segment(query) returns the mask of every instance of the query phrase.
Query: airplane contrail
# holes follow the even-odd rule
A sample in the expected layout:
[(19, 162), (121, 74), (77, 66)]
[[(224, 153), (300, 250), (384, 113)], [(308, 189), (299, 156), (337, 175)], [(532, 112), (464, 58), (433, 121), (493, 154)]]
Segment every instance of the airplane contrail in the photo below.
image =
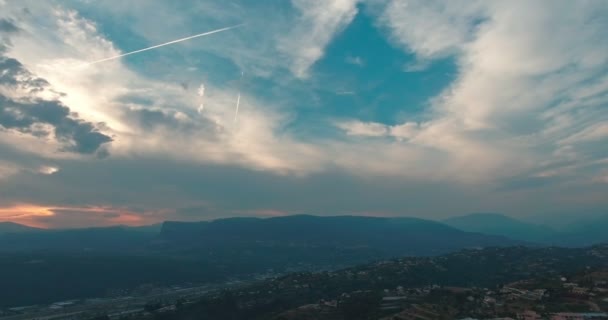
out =
[(244, 72), (241, 72), (241, 76), (239, 80), (239, 89), (237, 97), (236, 107), (235, 114), (233, 122), (237, 123), (236, 122), (238, 115), (239, 108), (240, 102), (240, 98), (241, 94), (240, 93), (240, 89)]
[(150, 50), (164, 46), (172, 44), (189, 40), (194, 38), (201, 37), (225, 31), (227, 31), (241, 26), (245, 24), (240, 24), (233, 26), (227, 27), (214, 30), (191, 36), (175, 40), (160, 44), (145, 48), (126, 53), (115, 56), (94, 61), (86, 63), (85, 66), (96, 64), (102, 62), (120, 58), (126, 56), (141, 52)]
[(238, 115), (240, 100), (240, 93), (239, 91), (237, 98), (236, 109), (235, 111), (234, 122), (236, 122)]
[(198, 109), (197, 110), (199, 114), (203, 111), (204, 107), (204, 100), (205, 88), (204, 84), (201, 84), (197, 92), (198, 95), (201, 99), (201, 101)]

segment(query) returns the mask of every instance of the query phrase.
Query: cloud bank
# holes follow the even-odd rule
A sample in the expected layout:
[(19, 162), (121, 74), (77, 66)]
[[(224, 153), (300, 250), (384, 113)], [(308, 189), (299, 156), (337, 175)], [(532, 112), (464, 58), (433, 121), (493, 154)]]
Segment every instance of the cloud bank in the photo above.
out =
[[(269, 213), (360, 213), (438, 216), (482, 210), (503, 211), (520, 214), (582, 208), (597, 210), (608, 205), (601, 195), (607, 191), (608, 89), (608, 5), (599, 1), (352, 1), (348, 0), (273, 2), (255, 5), (241, 0), (224, 6), (214, 3), (171, 4), (153, 0), (137, 4), (114, 1), (92, 4), (76, 1), (3, 3), (0, 23), (0, 192), (9, 196), (0, 202), (5, 207), (28, 204), (49, 208), (128, 208), (130, 223), (153, 222), (188, 211), (188, 220), (197, 218), (187, 208), (201, 208), (201, 218)], [(381, 85), (370, 85), (367, 78), (385, 71), (373, 64), (374, 48), (350, 47), (342, 38), (363, 16), (371, 22), (364, 29), (379, 35), (399, 53), (385, 59), (397, 61), (394, 67), (415, 80), (426, 79), (443, 64), (454, 65), (444, 76), (450, 82), (436, 95), (419, 98), (424, 103), (412, 106), (410, 101), (390, 101), (400, 109), (389, 113), (382, 103), (362, 111), (348, 106), (367, 94), (383, 101), (385, 87), (396, 87), (408, 93), (412, 84), (387, 77)], [(98, 60), (203, 31), (244, 22), (246, 26), (210, 37), (84, 67), (85, 62)], [(349, 94), (334, 93), (336, 85), (325, 82), (329, 73), (348, 84)], [(241, 96), (238, 121), (234, 122), (235, 97)], [(204, 83), (204, 111), (197, 84)]]

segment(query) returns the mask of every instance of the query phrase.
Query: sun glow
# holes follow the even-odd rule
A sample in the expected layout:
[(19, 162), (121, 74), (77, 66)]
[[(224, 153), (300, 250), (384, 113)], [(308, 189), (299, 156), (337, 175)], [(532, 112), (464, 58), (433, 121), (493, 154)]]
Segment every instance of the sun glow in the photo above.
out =
[(31, 204), (19, 204), (11, 206), (5, 207), (0, 207), (0, 221), (8, 221), (40, 228), (51, 228), (54, 226), (53, 219), (62, 220), (61, 215), (67, 215), (71, 214), (78, 215), (87, 226), (128, 225), (140, 225), (146, 223), (140, 214), (127, 210), (129, 209), (100, 206), (69, 207), (65, 206), (46, 206)]

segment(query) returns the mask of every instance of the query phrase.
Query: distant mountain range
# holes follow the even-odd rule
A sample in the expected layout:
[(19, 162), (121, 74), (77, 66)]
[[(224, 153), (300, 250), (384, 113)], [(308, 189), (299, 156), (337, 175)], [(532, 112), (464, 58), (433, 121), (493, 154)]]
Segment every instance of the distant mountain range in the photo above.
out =
[(116, 253), (120, 252), (164, 254), (179, 254), (187, 256), (208, 257), (213, 260), (230, 259), (235, 256), (255, 261), (256, 265), (270, 268), (274, 265), (282, 268), (287, 266), (294, 267), (345, 266), (381, 258), (409, 255), (414, 256), (441, 254), (467, 248), (517, 245), (525, 242), (504, 237), (463, 231), (435, 221), (413, 218), (385, 218), (354, 216), (342, 216), (324, 217), (308, 215), (296, 215), (274, 218), (231, 218), (200, 222), (166, 222), (161, 225), (138, 227), (116, 226), (112, 227), (56, 230), (35, 229), (15, 224), (6, 224), (6, 232), (0, 233), (0, 252), (21, 252), (36, 251)]
[(462, 231), (444, 224), (428, 220), (413, 218), (387, 218), (352, 216), (338, 216), (324, 217), (308, 215), (295, 215), (263, 219), (257, 218), (237, 218), (223, 219), (207, 222), (164, 222), (160, 236), (163, 240), (183, 247), (200, 248), (249, 248), (253, 247), (326, 248), (373, 250), (384, 255), (398, 256), (403, 255), (431, 255), (444, 253), (464, 248), (511, 245), (521, 243), (501, 236), (491, 236)]
[(463, 216), (452, 217), (442, 221), (445, 224), (464, 231), (495, 235), (499, 235), (515, 239), (533, 242), (543, 242), (553, 237), (556, 231), (548, 227), (524, 222), (501, 214), (491, 213), (476, 213)]
[(295, 271), (336, 269), (387, 258), (407, 256), (435, 256), (468, 248), (497, 247), (543, 244), (557, 244), (571, 246), (607, 239), (605, 221), (579, 225), (568, 231), (558, 231), (495, 214), (475, 214), (439, 222), (414, 218), (385, 218), (354, 216), (337, 216), (327, 217), (300, 215), (262, 219), (258, 218), (233, 218), (202, 222), (166, 222), (161, 225), (138, 227), (116, 226), (112, 227), (58, 230), (37, 229), (10, 223), (0, 223), (0, 281), (7, 290), (0, 292), (0, 305), (21, 305), (50, 302), (59, 299), (67, 299), (102, 295), (110, 288), (121, 290), (152, 282), (165, 284), (194, 283), (206, 283), (231, 279), (251, 279), (253, 275), (282, 273)]
[(27, 232), (38, 231), (42, 231), (43, 229), (36, 228), (23, 225), (17, 223), (9, 222), (0, 222), (0, 236), (1, 234), (10, 233), (18, 233)]
[(467, 248), (519, 245), (523, 242), (500, 237), (462, 231), (438, 222), (412, 218), (382, 218), (343, 216), (339, 217), (324, 217), (299, 215), (264, 219), (250, 218), (223, 219), (207, 222), (165, 222), (160, 230), (158, 226), (140, 228), (118, 227), (59, 230), (39, 230), (31, 232), (9, 232), (0, 234), (0, 280), (4, 290), (0, 290), (0, 306), (26, 305), (86, 297), (102, 296), (110, 289), (123, 290), (150, 283), (169, 285), (185, 283), (206, 283), (231, 279), (251, 279), (255, 276), (300, 271), (331, 270), (382, 259), (401, 256), (431, 256)]
[(109, 252), (141, 250), (145, 249), (152, 239), (158, 235), (161, 225), (156, 225), (137, 227), (118, 226), (61, 230), (55, 229), (44, 229), (34, 228), (14, 223), (1, 223), (0, 228), (0, 251), (11, 252), (21, 252), (45, 250), (68, 252), (89, 251), (100, 251)]
[(321, 248), (325, 249), (332, 248), (351, 251), (368, 251), (380, 256), (391, 255), (434, 255), (470, 247), (481, 247), (520, 244), (554, 245), (576, 247), (608, 242), (608, 215), (579, 220), (559, 229), (524, 221), (497, 213), (474, 213), (467, 215), (449, 218), (438, 222), (415, 218), (387, 218), (356, 216), (327, 216), (298, 215), (270, 218), (231, 218), (197, 222), (181, 222), (169, 221), (159, 224), (138, 227), (120, 226), (57, 230), (40, 229), (9, 222), (0, 222), (0, 251), (54, 250), (67, 251), (91, 250), (95, 251), (172, 250), (210, 250), (254, 248)]
[(489, 235), (499, 235), (513, 239), (549, 245), (576, 247), (591, 245), (598, 243), (608, 242), (608, 215), (604, 216), (596, 216), (592, 218), (582, 218), (558, 230), (547, 226), (522, 221), (505, 215), (493, 213), (476, 213), (467, 215), (449, 218), (442, 221), (445, 224), (464, 231), (481, 233)]

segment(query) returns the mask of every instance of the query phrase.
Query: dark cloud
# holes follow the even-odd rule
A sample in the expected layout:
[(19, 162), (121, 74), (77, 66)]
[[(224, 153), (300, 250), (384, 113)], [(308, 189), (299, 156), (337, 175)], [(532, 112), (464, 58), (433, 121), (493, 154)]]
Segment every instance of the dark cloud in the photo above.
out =
[(213, 139), (218, 137), (222, 130), (220, 126), (206, 119), (201, 117), (193, 121), (190, 119), (191, 115), (181, 114), (177, 111), (166, 108), (162, 110), (158, 109), (144, 108), (128, 108), (123, 111), (125, 117), (131, 120), (144, 129), (149, 130), (160, 128), (165, 128), (175, 132), (203, 134), (208, 139)]
[(154, 102), (149, 96), (140, 95), (134, 94), (130, 94), (128, 95), (124, 95), (118, 98), (117, 97), (117, 101), (125, 104), (139, 105), (142, 106), (146, 106), (150, 107), (153, 106)]
[[(578, 185), (552, 185), (545, 188), (518, 188), (506, 190), (494, 190), (485, 186), (464, 188), (457, 183), (409, 180), (396, 177), (360, 177), (338, 169), (305, 176), (279, 175), (263, 171), (256, 171), (228, 165), (196, 164), (178, 161), (169, 157), (134, 157), (127, 158), (116, 157), (94, 163), (73, 159), (55, 159), (52, 164), (62, 168), (58, 173), (44, 177), (32, 172), (26, 172), (7, 177), (0, 185), (1, 202), (30, 203), (35, 199), (35, 203), (67, 207), (108, 206), (125, 209), (150, 223), (163, 220), (204, 220), (222, 217), (237, 216), (267, 215), (269, 211), (288, 213), (304, 213), (324, 215), (353, 214), (369, 214), (436, 218), (475, 212), (494, 211), (521, 216), (545, 212), (587, 212), (605, 206), (605, 195), (608, 191), (608, 184), (585, 187)], [(82, 211), (83, 218), (93, 215), (97, 219), (102, 215)], [(72, 222), (58, 219), (56, 225)], [(102, 222), (91, 221), (89, 225), (98, 225)], [(586, 198), (597, 193), (595, 200)]]
[(559, 177), (529, 176), (525, 176), (521, 177), (519, 176), (510, 178), (503, 182), (497, 189), (499, 191), (506, 191), (527, 189), (540, 188), (551, 186), (563, 181), (564, 180)]
[(0, 19), (0, 32), (9, 33), (15, 33), (19, 31), (20, 29), (14, 24), (12, 20), (1, 18)]
[(129, 114), (144, 128), (152, 128), (158, 126), (165, 126), (175, 128), (179, 126), (179, 121), (172, 114), (158, 110), (146, 109), (133, 109), (129, 110)]
[(42, 91), (50, 85), (46, 80), (34, 76), (17, 60), (12, 58), (0, 57), (0, 85), (16, 88), (24, 89), (32, 93)]
[[(10, 129), (40, 137), (49, 137), (52, 132), (58, 141), (65, 145), (65, 150), (85, 154), (93, 154), (105, 143), (112, 142), (112, 138), (102, 133), (91, 123), (78, 119), (76, 114), (70, 112), (69, 108), (56, 100), (47, 100), (34, 97), (16, 100), (0, 94), (0, 128)], [(45, 90), (49, 87), (49, 83), (45, 80), (32, 75), (20, 62), (13, 58), (0, 57), (0, 86), (14, 89), (19, 88), (32, 94)]]
[[(25, 202), (34, 197), (40, 202), (72, 206), (97, 205), (109, 204), (119, 207), (128, 207), (135, 204), (146, 209), (141, 213), (166, 208), (176, 210), (159, 219), (188, 220), (198, 220), (228, 216), (254, 215), (257, 211), (274, 210), (292, 213), (306, 213), (326, 215), (354, 213), (380, 213), (424, 216), (431, 213), (442, 213), (446, 206), (460, 213), (477, 211), (484, 208), (468, 208), (473, 201), (470, 194), (455, 187), (442, 184), (406, 182), (396, 179), (363, 179), (344, 172), (326, 172), (303, 177), (280, 175), (224, 165), (204, 165), (181, 162), (166, 158), (112, 158), (96, 163), (92, 167), (90, 163), (74, 160), (58, 160), (53, 163), (62, 168), (61, 172), (43, 179), (34, 174), (30, 174), (11, 177), (5, 184), (0, 184), (0, 193), (16, 201)], [(430, 200), (427, 194), (434, 194), (443, 201)]]
[(20, 30), (13, 22), (13, 21), (8, 19), (0, 18), (0, 54), (3, 54), (11, 44), (10, 40), (10, 36), (15, 33), (19, 32)]
[(46, 131), (42, 128), (36, 127), (36, 125), (50, 125), (56, 138), (62, 143), (66, 145), (65, 150), (85, 154), (92, 154), (96, 152), (102, 144), (112, 141), (112, 138), (99, 132), (91, 123), (76, 119), (70, 118), (70, 109), (58, 101), (49, 101), (40, 99), (36, 99), (26, 102), (19, 102), (0, 95), (0, 126), (6, 129), (12, 129), (24, 133), (28, 133), (40, 137), (46, 137), (50, 136), (51, 132)]

